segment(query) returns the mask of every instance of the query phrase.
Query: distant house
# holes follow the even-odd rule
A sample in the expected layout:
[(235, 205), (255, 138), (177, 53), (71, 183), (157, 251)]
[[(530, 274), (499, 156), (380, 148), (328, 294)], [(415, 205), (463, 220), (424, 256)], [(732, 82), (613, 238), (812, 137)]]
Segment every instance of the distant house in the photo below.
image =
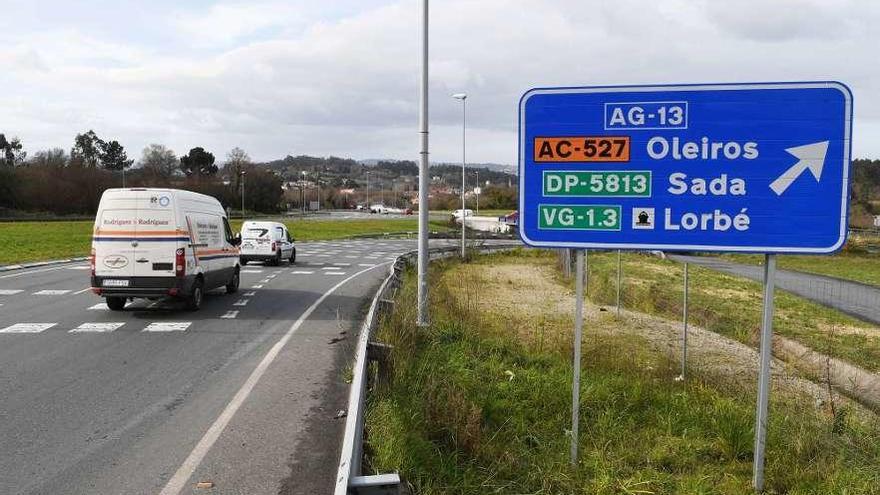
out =
[(880, 215), (876, 215), (874, 216), (873, 217), (873, 223), (874, 227), (876, 227), (880, 228)]

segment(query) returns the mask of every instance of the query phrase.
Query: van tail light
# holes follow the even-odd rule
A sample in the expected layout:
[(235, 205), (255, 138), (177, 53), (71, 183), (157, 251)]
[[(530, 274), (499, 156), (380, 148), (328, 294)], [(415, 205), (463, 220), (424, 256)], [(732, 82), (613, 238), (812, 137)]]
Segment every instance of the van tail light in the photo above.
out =
[(183, 277), (186, 271), (186, 267), (185, 250), (182, 248), (176, 250), (175, 257), (175, 273), (177, 277)]
[(276, 243), (273, 241), (271, 245), (271, 249), (272, 251), (276, 251)]
[(96, 252), (94, 248), (91, 250), (90, 259), (89, 257), (90, 263), (90, 269), (91, 277), (95, 277), (96, 275)]

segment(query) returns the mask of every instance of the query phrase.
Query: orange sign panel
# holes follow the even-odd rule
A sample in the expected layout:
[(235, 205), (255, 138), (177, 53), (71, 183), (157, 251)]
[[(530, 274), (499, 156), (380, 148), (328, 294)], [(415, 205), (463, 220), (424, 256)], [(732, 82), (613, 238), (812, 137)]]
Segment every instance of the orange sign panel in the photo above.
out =
[(582, 137), (536, 137), (534, 144), (534, 161), (548, 163), (575, 162), (628, 162), (630, 158), (630, 136), (608, 136)]

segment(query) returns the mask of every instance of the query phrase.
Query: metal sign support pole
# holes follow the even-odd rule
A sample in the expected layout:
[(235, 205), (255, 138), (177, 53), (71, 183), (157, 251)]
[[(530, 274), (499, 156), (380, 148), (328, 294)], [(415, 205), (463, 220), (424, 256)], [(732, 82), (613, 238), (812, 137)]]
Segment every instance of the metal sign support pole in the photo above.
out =
[(429, 0), (422, 0), (422, 40), (420, 106), (420, 123), (419, 127), (420, 141), (419, 186), (418, 256), (417, 267), (418, 284), (417, 291), (418, 306), (417, 311), (417, 323), (420, 327), (429, 325), (428, 306), (428, 240), (429, 208), (429, 190), (428, 121), (428, 82), (429, 74), (428, 70), (429, 38), (428, 34), (429, 18)]
[(617, 250), (617, 269), (616, 292), (616, 313), (618, 318), (620, 317), (621, 305), (621, 250)]
[(584, 293), (584, 250), (577, 250), (576, 261), (576, 295), (574, 344), (572, 396), (572, 418), (571, 441), (571, 464), (576, 466), (578, 459), (578, 441), (579, 437), (578, 433), (579, 421), (579, 401), (581, 361), (581, 350), (583, 319)]
[(687, 365), (687, 349), (688, 327), (688, 287), (689, 263), (684, 263), (684, 276), (683, 299), (683, 321), (682, 344), (681, 371), (681, 376), (682, 380), (686, 379)]
[(753, 479), (754, 488), (757, 493), (762, 492), (764, 487), (764, 468), (766, 435), (768, 420), (768, 408), (771, 370), (770, 363), (772, 352), (772, 330), (774, 303), (774, 289), (776, 266), (776, 256), (772, 254), (766, 254), (764, 268), (763, 309), (762, 328), (760, 346), (760, 359), (759, 386), (756, 415)]

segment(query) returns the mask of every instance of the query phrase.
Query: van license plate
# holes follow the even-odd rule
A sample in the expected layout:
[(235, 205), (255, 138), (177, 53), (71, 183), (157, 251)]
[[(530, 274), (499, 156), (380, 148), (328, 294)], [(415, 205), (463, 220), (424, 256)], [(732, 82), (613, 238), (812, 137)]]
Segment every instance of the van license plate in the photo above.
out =
[(110, 279), (106, 279), (101, 283), (105, 287), (129, 287), (129, 280)]

